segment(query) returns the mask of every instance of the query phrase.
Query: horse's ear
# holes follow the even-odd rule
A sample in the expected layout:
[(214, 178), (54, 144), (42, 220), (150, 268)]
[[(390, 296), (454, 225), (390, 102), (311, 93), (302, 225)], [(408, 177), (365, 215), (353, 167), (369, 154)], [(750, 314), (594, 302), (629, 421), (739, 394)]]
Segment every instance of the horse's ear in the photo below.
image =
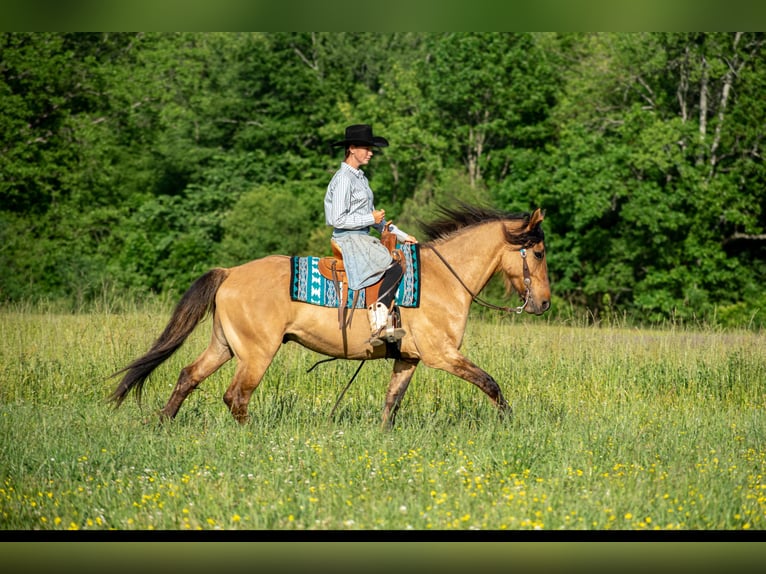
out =
[(540, 208), (537, 208), (530, 217), (528, 225), (528, 230), (535, 229), (544, 219), (544, 215)]

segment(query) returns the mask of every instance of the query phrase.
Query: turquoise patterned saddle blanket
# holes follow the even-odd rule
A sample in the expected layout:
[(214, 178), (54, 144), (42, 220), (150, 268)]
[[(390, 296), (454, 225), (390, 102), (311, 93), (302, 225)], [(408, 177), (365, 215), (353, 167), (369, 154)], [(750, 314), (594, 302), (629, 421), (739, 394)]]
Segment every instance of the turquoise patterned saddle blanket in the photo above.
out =
[[(291, 261), (291, 270), (290, 293), (292, 300), (327, 307), (339, 307), (339, 296), (333, 282), (321, 275), (318, 269), (319, 257), (310, 256), (304, 257), (292, 256)], [(418, 307), (420, 298), (420, 273), (419, 248), (417, 244), (398, 246), (404, 256), (406, 263), (406, 268), (402, 279), (399, 284), (396, 295), (396, 304), (401, 307)], [(356, 308), (366, 308), (365, 293), (362, 289), (357, 296)], [(350, 308), (353, 304), (354, 292), (349, 291), (346, 303), (346, 307)]]

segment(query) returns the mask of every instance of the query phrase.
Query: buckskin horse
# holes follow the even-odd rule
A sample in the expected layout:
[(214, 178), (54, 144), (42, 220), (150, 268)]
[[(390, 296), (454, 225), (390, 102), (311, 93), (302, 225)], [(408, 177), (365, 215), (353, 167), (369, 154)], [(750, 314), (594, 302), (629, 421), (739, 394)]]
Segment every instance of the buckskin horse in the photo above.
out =
[[(418, 363), (453, 374), (479, 387), (502, 412), (511, 410), (498, 385), (491, 376), (460, 353), (471, 301), (506, 310), (540, 315), (551, 307), (541, 210), (514, 214), (462, 204), (457, 207), (441, 207), (438, 220), (422, 225), (428, 242), (418, 244), (420, 256), (420, 297), (418, 307), (400, 309), (401, 324), (407, 332), (392, 357), (390, 345), (374, 347), (370, 344), (367, 320), (359, 320), (339, 329), (338, 309), (295, 301), (290, 297), (291, 256), (272, 255), (231, 268), (215, 268), (198, 278), (181, 298), (163, 332), (146, 353), (113, 375), (125, 374), (110, 397), (118, 408), (132, 389), (140, 402), (142, 387), (151, 373), (180, 347), (202, 319), (213, 313), (212, 336), (208, 347), (193, 363), (183, 368), (169, 400), (159, 414), (161, 419), (174, 418), (185, 399), (200, 383), (230, 359), (237, 357), (236, 374), (222, 398), (235, 419), (241, 423), (248, 421), (248, 402), (281, 345), (291, 341), (329, 357), (361, 361), (393, 357), (393, 373), (388, 386), (382, 417), (383, 428), (390, 428)], [(496, 272), (504, 276), (507, 295), (513, 287), (525, 301), (518, 308), (496, 307), (476, 297)]]

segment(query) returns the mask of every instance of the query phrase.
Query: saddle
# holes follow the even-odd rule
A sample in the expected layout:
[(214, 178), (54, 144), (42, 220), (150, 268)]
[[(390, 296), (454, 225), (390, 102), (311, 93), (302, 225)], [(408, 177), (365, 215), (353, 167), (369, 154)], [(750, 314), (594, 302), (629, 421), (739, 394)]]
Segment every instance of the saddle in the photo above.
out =
[[(341, 250), (335, 241), (331, 241), (332, 256), (323, 257), (318, 260), (318, 271), (325, 278), (332, 281), (338, 294), (339, 306), (339, 327), (350, 326), (359, 293), (358, 291), (353, 293), (353, 302), (350, 315), (347, 322), (344, 321), (345, 310), (348, 299), (348, 283)], [(381, 243), (388, 249), (395, 263), (400, 264), (404, 273), (406, 264), (403, 253), (396, 246), (397, 238), (389, 229), (390, 222), (385, 227), (381, 236)], [(377, 282), (365, 288), (365, 300), (369, 305), (378, 300), (382, 279)]]

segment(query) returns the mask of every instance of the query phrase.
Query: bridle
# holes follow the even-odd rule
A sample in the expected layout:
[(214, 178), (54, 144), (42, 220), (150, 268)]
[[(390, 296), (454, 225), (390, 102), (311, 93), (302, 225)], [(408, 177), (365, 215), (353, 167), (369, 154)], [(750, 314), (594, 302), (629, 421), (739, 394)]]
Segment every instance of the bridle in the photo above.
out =
[(429, 244), (422, 245), (431, 249), (463, 287), (471, 296), (472, 300), (481, 305), (490, 309), (503, 311), (509, 313), (521, 314), (531, 298), (531, 293), (530, 289), (531, 281), (530, 273), (527, 261), (527, 249), (522, 247), (519, 251), (522, 258), (523, 270), (523, 280), (525, 287), (525, 293), (523, 296), (524, 301), (522, 305), (515, 307), (509, 307), (497, 306), (482, 299), (467, 286), (453, 268), (434, 246)]

